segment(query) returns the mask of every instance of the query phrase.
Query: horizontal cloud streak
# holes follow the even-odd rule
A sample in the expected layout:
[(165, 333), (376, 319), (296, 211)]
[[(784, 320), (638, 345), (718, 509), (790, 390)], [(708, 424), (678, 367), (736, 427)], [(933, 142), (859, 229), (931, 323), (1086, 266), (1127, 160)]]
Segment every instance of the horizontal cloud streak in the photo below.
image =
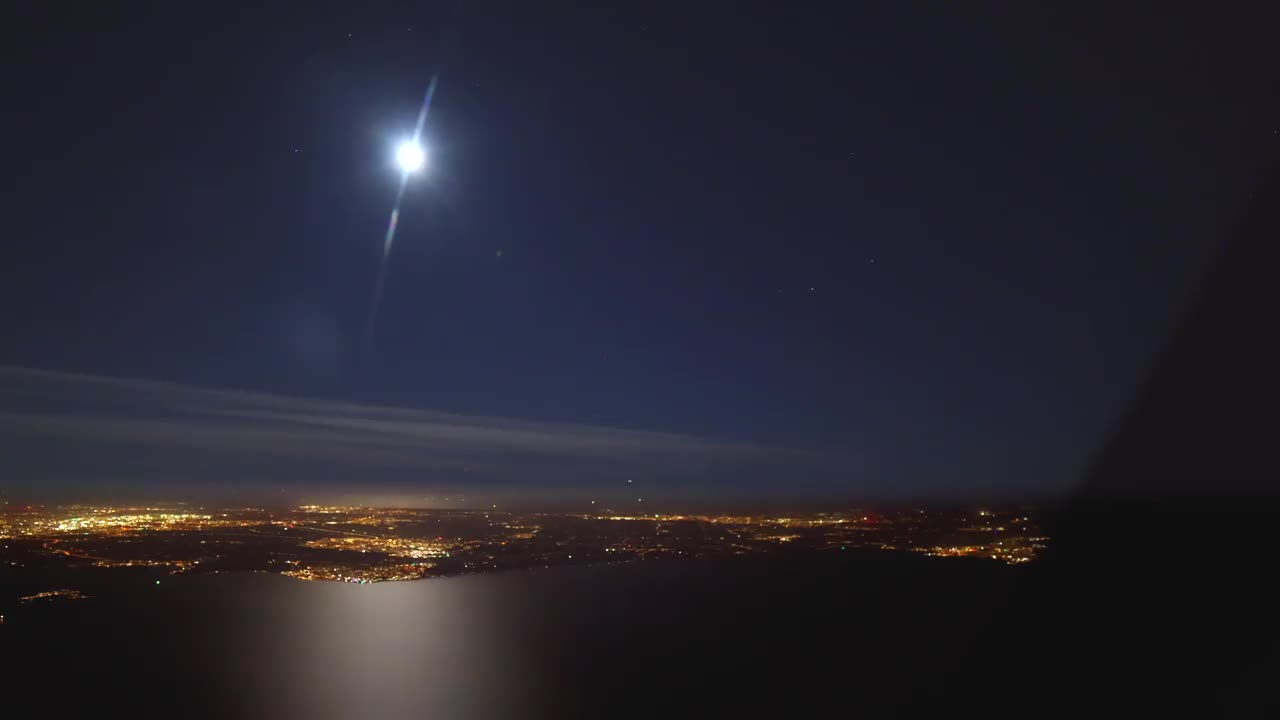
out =
[(840, 484), (855, 467), (849, 462), (813, 453), (713, 441), (675, 434), (454, 414), (184, 386), (176, 384), (0, 367), (0, 439), (5, 477), (32, 486), (105, 482), (113, 485), (248, 482), (361, 486), (383, 485), (435, 487), (547, 489), (617, 487), (624, 477), (642, 479), (646, 488), (671, 491), (723, 487), (750, 476), (754, 488), (771, 479), (778, 489), (813, 482)]

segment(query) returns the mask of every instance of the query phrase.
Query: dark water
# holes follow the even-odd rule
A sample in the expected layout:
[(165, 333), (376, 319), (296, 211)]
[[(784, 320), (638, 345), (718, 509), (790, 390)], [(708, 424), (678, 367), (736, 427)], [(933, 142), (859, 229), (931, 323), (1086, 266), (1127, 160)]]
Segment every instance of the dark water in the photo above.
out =
[(793, 562), (750, 560), (711, 563), (666, 561), (368, 585), (304, 582), (268, 575), (186, 577), (27, 613), (0, 629), (8, 704), (68, 713), (114, 707), (132, 716), (366, 718), (625, 717), (762, 712), (766, 709), (901, 708), (943, 685), (930, 679), (957, 671), (1018, 572), (992, 563), (934, 561), (877, 554)]

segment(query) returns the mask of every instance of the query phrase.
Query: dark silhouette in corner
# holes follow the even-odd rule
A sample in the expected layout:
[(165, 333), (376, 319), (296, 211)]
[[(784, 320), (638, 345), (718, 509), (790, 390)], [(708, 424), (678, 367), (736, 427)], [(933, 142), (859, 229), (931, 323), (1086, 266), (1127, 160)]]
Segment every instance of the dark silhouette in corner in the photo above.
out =
[(1280, 184), (1274, 175), (1259, 191), (1218, 262), (1209, 269), (1198, 300), (1191, 306), (1130, 409), (1096, 459), (1083, 487), (1049, 524), (1054, 542), (1016, 601), (1039, 631), (1034, 641), (1055, 657), (1052, 667), (1023, 678), (1036, 706), (1216, 713), (1279, 708), (1274, 680), (1280, 673), (1277, 613), (1280, 603), (1274, 581), (1277, 520), (1275, 414), (1277, 409), (1276, 378), (1280, 365), (1274, 333), (1274, 269), (1263, 250), (1280, 238)]

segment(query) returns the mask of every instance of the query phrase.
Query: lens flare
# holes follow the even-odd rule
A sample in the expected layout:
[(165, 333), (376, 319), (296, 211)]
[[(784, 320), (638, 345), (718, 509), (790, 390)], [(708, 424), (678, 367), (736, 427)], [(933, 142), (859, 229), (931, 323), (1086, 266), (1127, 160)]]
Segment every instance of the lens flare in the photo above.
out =
[(377, 275), (374, 286), (366, 328), (365, 340), (359, 355), (362, 362), (366, 360), (371, 348), (374, 335), (378, 309), (381, 302), (386, 276), (388, 260), (392, 247), (398, 223), (400, 207), (411, 175), (421, 170), (425, 165), (427, 158), (420, 140), (425, 123), (438, 82), (439, 76), (437, 72), (431, 79), (418, 115), (413, 135), (399, 146), (396, 152), (396, 160), (402, 171), (399, 187), (394, 201), (385, 236)]

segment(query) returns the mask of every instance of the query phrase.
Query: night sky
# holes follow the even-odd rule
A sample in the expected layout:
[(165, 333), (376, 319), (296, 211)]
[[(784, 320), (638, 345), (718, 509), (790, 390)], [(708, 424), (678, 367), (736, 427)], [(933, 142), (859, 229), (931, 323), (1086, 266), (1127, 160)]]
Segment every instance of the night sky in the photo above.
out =
[[(461, 491), (635, 495), (621, 484), (634, 477), (662, 497), (1029, 495), (1068, 490), (1126, 404), (1280, 141), (1270, 25), (1252, 17), (1160, 5), (1161, 10), (888, 3), (859, 6), (627, 3), (608, 8), (538, 3), (373, 3), (282, 4), (268, 11), (166, 3), (84, 10), (31, 2), (6, 11), (7, 166), (0, 275), (0, 398), (4, 480), (27, 490), (234, 483), (339, 488), (344, 492)], [(428, 172), (409, 181), (372, 347), (360, 352), (383, 235), (400, 176), (391, 159), (436, 72), (441, 83), (425, 127)]]

